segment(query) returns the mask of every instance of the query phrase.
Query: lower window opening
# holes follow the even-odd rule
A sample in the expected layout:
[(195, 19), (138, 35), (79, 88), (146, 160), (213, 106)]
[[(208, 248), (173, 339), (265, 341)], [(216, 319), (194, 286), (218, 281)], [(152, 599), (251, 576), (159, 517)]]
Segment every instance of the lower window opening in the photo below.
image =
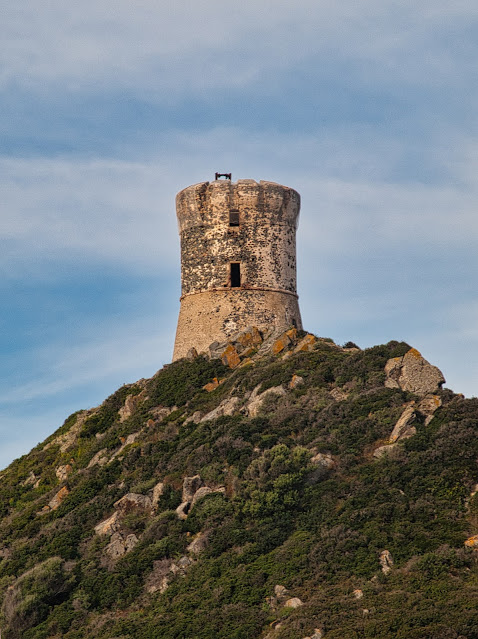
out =
[(239, 214), (239, 210), (235, 209), (231, 209), (229, 213), (229, 226), (236, 227), (240, 226)]
[(240, 275), (240, 263), (231, 263), (230, 266), (230, 283), (231, 287), (239, 287), (241, 286)]

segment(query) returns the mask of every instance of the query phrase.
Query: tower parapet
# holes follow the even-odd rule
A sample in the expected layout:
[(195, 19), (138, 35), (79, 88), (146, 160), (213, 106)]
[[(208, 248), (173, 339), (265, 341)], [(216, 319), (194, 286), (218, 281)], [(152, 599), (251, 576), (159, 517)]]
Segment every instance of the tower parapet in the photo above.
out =
[(181, 303), (173, 359), (183, 358), (191, 347), (203, 352), (214, 341), (225, 341), (232, 333), (253, 324), (260, 329), (285, 329), (293, 325), (302, 328), (296, 288), (296, 248), (295, 237), (300, 207), (300, 196), (294, 189), (271, 182), (243, 179), (236, 182), (221, 180), (200, 183), (186, 188), (177, 194), (176, 203), (181, 243)]

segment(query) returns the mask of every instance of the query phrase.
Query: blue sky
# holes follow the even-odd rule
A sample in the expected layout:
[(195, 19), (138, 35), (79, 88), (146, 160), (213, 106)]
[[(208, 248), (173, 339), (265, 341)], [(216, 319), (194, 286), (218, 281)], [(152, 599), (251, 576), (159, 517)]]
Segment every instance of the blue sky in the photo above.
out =
[(4, 0), (0, 28), (0, 136), (0, 241), (0, 354), (0, 467), (27, 451), (57, 428), (72, 411), (96, 405), (119, 386), (151, 375), (170, 359), (179, 304), (179, 247), (174, 206), (175, 193), (189, 184), (212, 179), (215, 171), (232, 172), (234, 178), (266, 179), (287, 184), (302, 193), (302, 208), (298, 239), (298, 280), (303, 323), (308, 330), (342, 343), (352, 339), (363, 348), (393, 339), (406, 340), (443, 371), (449, 387), (468, 396), (478, 396), (478, 110), (478, 5), (470, 0), (444, 1), (372, 0), (356, 1), (201, 0), (165, 3), (149, 0), (85, 0), (77, 6), (58, 0), (35, 2)]

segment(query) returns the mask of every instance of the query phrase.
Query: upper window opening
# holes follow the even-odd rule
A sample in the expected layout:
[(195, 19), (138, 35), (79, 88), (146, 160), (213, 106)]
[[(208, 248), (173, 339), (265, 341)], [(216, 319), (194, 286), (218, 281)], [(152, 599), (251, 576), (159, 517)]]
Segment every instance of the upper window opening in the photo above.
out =
[(229, 213), (229, 226), (235, 226), (235, 227), (239, 226), (239, 210), (235, 209), (231, 209)]
[(240, 263), (231, 263), (230, 266), (230, 283), (231, 287), (239, 287), (241, 286), (240, 275)]

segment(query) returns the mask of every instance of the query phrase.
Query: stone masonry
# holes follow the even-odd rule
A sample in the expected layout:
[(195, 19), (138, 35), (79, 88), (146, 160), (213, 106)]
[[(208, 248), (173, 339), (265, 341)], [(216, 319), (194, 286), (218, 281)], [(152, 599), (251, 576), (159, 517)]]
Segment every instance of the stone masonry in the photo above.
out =
[(234, 183), (229, 180), (219, 180), (197, 184), (186, 188), (177, 195), (176, 202), (181, 244), (181, 271), (182, 293), (173, 360), (185, 357), (190, 348), (195, 347), (198, 352), (205, 351), (213, 341), (223, 342), (232, 334), (249, 325), (257, 326), (262, 331), (283, 331), (292, 326), (302, 328), (296, 288), (296, 248), (295, 237), (300, 207), (300, 196), (294, 189), (271, 182), (243, 179)]

